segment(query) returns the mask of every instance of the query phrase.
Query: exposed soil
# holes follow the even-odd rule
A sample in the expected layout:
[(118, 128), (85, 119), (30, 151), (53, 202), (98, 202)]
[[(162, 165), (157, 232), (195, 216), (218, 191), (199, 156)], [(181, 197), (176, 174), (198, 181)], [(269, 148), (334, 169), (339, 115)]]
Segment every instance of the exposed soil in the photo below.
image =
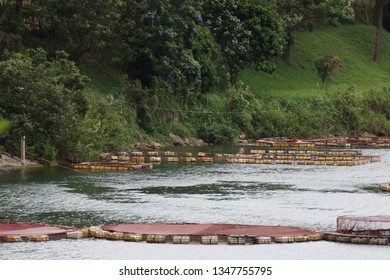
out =
[[(23, 167), (22, 162), (21, 164), (21, 159), (12, 155), (8, 153), (2, 153), (0, 156), (0, 170), (5, 168), (14, 167)], [(33, 161), (26, 159), (24, 167), (25, 166), (31, 167), (34, 166), (42, 166), (39, 162)]]

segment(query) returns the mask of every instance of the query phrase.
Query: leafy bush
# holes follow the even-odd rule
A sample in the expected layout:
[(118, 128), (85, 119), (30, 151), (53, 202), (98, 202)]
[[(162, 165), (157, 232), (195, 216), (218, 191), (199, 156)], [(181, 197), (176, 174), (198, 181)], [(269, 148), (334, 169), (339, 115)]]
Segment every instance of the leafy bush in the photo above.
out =
[(140, 81), (135, 81), (127, 85), (125, 92), (125, 98), (128, 105), (136, 110), (138, 124), (142, 130), (151, 135), (158, 135), (164, 134), (168, 135), (169, 131), (167, 125), (180, 123), (184, 115), (183, 111), (185, 104), (182, 103), (180, 97), (175, 97), (174, 91), (170, 83), (158, 77), (154, 77), (151, 87), (147, 88), (142, 86)]
[(384, 115), (386, 118), (390, 119), (390, 88), (384, 88), (383, 91), (372, 91), (368, 93), (367, 98), (366, 96), (368, 110), (372, 111), (377, 112)]
[(332, 79), (336, 72), (344, 66), (341, 62), (340, 58), (329, 54), (323, 57), (318, 59), (315, 63), (315, 67), (319, 76), (320, 76), (322, 83), (322, 87), (327, 83), (329, 83)]
[(126, 104), (124, 98), (115, 98), (111, 96), (99, 96), (97, 93), (93, 92), (87, 95), (89, 105), (89, 109), (81, 123), (77, 131), (78, 137), (75, 145), (70, 153), (68, 158), (72, 161), (91, 160), (96, 160), (102, 151), (108, 152), (113, 151), (123, 151), (131, 149), (137, 138), (140, 134), (136, 119), (136, 112)]
[(375, 135), (382, 136), (386, 136), (390, 135), (390, 119), (384, 115), (376, 112), (368, 111), (369, 112), (365, 112), (361, 120), (361, 127), (363, 132), (366, 132)]
[(256, 125), (255, 121), (256, 115), (260, 114), (259, 109), (260, 109), (258, 101), (254, 95), (249, 89), (249, 88), (242, 83), (238, 83), (237, 88), (230, 88), (228, 92), (227, 109), (226, 108), (227, 115), (235, 126), (235, 128), (242, 131), (246, 133), (248, 137), (254, 137), (255, 133), (254, 128)]
[(239, 133), (236, 129), (232, 128), (231, 125), (224, 123), (210, 123), (210, 124), (202, 126), (198, 132), (198, 136), (203, 140), (208, 143), (213, 144), (233, 144)]
[(233, 144), (239, 135), (239, 131), (233, 122), (231, 122), (230, 118), (225, 115), (225, 112), (218, 107), (219, 103), (209, 103), (208, 106), (197, 107), (192, 111), (188, 114), (188, 119), (194, 128), (196, 132), (196, 136), (200, 138), (206, 142), (212, 144)]
[(354, 134), (359, 134), (360, 130), (360, 119), (362, 114), (363, 104), (362, 98), (360, 94), (356, 92), (354, 88), (352, 87), (343, 92), (340, 92), (332, 96), (331, 105), (331, 112), (335, 127), (334, 133), (337, 135)]
[(384, 88), (383, 91), (374, 90), (369, 92), (365, 97), (364, 107), (361, 119), (362, 130), (369, 133), (377, 135), (390, 135), (390, 88)]

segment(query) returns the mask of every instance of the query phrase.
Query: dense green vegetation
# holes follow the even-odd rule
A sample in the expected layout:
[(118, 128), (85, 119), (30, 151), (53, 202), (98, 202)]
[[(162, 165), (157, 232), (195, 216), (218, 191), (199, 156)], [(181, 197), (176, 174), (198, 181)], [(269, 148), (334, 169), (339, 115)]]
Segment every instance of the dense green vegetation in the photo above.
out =
[(1, 113), (13, 124), (7, 136), (8, 148), (15, 151), (19, 146), (19, 140), (25, 135), (33, 144), (31, 152), (53, 161), (60, 151), (60, 156), (68, 155), (77, 140), (77, 131), (79, 122), (87, 112), (87, 103), (82, 92), (84, 87), (85, 79), (74, 64), (67, 59), (67, 55), (63, 52), (57, 52), (55, 58), (49, 62), (43, 49), (28, 49), (24, 54), (4, 52), (5, 60), (0, 62), (0, 78), (1, 96), (0, 103)]
[[(383, 46), (382, 63), (378, 65), (373, 60), (374, 52), (373, 43), (375, 39), (375, 27), (361, 24), (355, 24), (317, 29), (312, 32), (297, 32), (293, 35), (297, 38), (292, 51), (291, 61), (287, 63), (281, 59), (277, 63), (276, 71), (271, 74), (259, 73), (249, 69), (241, 72), (240, 79), (247, 84), (257, 98), (266, 104), (265, 108), (272, 108), (276, 118), (273, 122), (278, 129), (267, 131), (261, 135), (296, 136), (314, 137), (319, 136), (356, 134), (369, 133), (383, 135), (389, 135), (389, 112), (385, 107), (389, 105), (390, 71), (390, 35), (387, 31), (383, 37)], [(337, 55), (344, 66), (335, 75), (329, 86), (325, 88), (321, 88), (321, 80), (315, 69), (315, 61), (327, 54)], [(383, 106), (377, 106), (383, 102)]]
[[(355, 11), (344, 1), (252, 0), (199, 1), (171, 0), (149, 1), (126, 0), (62, 2), (58, 1), (37, 0), (33, 1), (0, 1), (0, 119), (11, 120), (11, 127), (0, 137), (0, 145), (12, 152), (18, 152), (20, 136), (26, 135), (30, 154), (51, 161), (59, 157), (73, 161), (95, 159), (101, 151), (133, 149), (139, 143), (168, 142), (170, 132), (183, 137), (198, 137), (212, 144), (233, 143), (242, 131), (251, 139), (268, 136), (313, 137), (369, 133), (390, 136), (390, 34), (384, 30), (381, 39), (381, 60), (379, 64), (374, 62), (376, 27), (370, 24), (352, 23)], [(356, 2), (356, 18), (364, 18), (368, 11)], [(331, 61), (337, 61), (336, 71), (331, 71)], [(375, 15), (376, 4), (372, 3), (370, 13)]]

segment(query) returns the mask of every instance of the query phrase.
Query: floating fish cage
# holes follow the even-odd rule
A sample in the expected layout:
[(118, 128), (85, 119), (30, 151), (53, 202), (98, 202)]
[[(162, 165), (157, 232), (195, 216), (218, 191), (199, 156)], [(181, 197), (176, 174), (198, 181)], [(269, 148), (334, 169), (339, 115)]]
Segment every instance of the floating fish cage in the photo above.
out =
[(357, 156), (362, 155), (362, 151), (358, 150), (349, 150), (319, 149), (296, 149), (287, 148), (289, 149), (284, 148), (286, 149), (252, 149), (250, 150), (250, 154), (266, 154), (289, 155), (294, 155), (298, 156), (302, 155), (319, 156)]
[(150, 163), (143, 163), (127, 162), (129, 163), (121, 162), (84, 162), (82, 163), (76, 163), (72, 164), (72, 168), (75, 169), (87, 170), (92, 171), (126, 171), (130, 170), (149, 169), (153, 169), (153, 165)]
[[(255, 142), (263, 147), (253, 147), (249, 149), (249, 154), (242, 146), (237, 154), (209, 154), (200, 151), (195, 154), (188, 152), (160, 151), (149, 151), (113, 152), (100, 154), (99, 161), (78, 163), (72, 164), (72, 168), (77, 169), (110, 171), (121, 170), (119, 171), (142, 169), (152, 169), (154, 164), (166, 163), (171, 164), (177, 164), (180, 162), (187, 164), (194, 164), (199, 163), (203, 164), (222, 163), (255, 164), (315, 165), (340, 166), (351, 166), (374, 163), (381, 160), (380, 156), (363, 155), (361, 150), (345, 149), (336, 149), (340, 143), (347, 143), (366, 141), (370, 140), (367, 138), (331, 138), (325, 139), (306, 140), (283, 138), (264, 138)], [(369, 138), (373, 141), (384, 143), (386, 141), (390, 142), (390, 138)]]
[(277, 164), (300, 165), (318, 165), (341, 166), (352, 166), (373, 163), (381, 160), (381, 156), (368, 156), (362, 155), (361, 151), (349, 150), (305, 150), (275, 149), (252, 149), (249, 154), (242, 153), (236, 154), (217, 154), (213, 155), (200, 152), (195, 156), (190, 153), (185, 153), (183, 157), (174, 152), (166, 151), (160, 154), (154, 153), (149, 153), (154, 155), (145, 157), (138, 155), (132, 155), (129, 161), (123, 161), (116, 158), (125, 158), (125, 155), (115, 156), (109, 156), (115, 160), (77, 163), (71, 165), (73, 169), (112, 171), (118, 170), (153, 169), (153, 164), (158, 164), (162, 162), (174, 164), (181, 162), (186, 164), (201, 163), (205, 164), (220, 163), (253, 164)]
[(390, 241), (390, 216), (372, 216), (364, 217), (346, 216), (342, 216), (337, 218), (337, 232), (324, 232), (324, 240), (342, 243), (364, 244), (371, 245), (389, 245)]
[(382, 183), (379, 185), (379, 189), (382, 191), (386, 192), (390, 192), (390, 182), (386, 183)]
[(390, 137), (367, 137), (337, 137), (317, 139), (305, 139), (279, 138), (265, 138), (256, 140), (256, 145), (260, 146), (273, 147), (292, 147), (303, 148), (326, 147), (334, 147), (355, 148), (359, 147), (364, 148), (390, 148)]
[(278, 164), (301, 165), (319, 165), (342, 166), (352, 166), (372, 163), (380, 161), (380, 156), (373, 156), (351, 155), (322, 155), (300, 154), (284, 154), (278, 153), (274, 154), (268, 153), (258, 153), (260, 154), (246, 155), (239, 155), (225, 158), (228, 163), (239, 163), (262, 164)]
[(338, 233), (359, 235), (363, 235), (390, 238), (390, 216), (374, 216), (362, 217), (346, 216), (342, 216), (337, 218), (337, 231)]

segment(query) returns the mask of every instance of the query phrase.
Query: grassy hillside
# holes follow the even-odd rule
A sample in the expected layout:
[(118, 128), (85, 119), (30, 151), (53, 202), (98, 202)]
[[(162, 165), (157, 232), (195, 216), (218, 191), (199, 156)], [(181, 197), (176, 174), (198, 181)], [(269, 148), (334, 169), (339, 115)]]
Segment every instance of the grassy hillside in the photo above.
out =
[(272, 74), (260, 73), (249, 69), (241, 72), (240, 78), (244, 83), (248, 84), (258, 97), (273, 95), (296, 99), (312, 97), (321, 93), (321, 82), (314, 67), (314, 61), (327, 54), (332, 54), (340, 57), (344, 66), (335, 76), (329, 87), (329, 92), (342, 91), (353, 85), (360, 93), (376, 87), (390, 86), (390, 32), (383, 31), (382, 52), (382, 59), (379, 65), (373, 62), (375, 38), (375, 27), (361, 24), (356, 25), (352, 25), (333, 27), (328, 27), (310, 32), (298, 32), (294, 33), (294, 37), (295, 43), (292, 49), (290, 64), (279, 59), (276, 71)]

